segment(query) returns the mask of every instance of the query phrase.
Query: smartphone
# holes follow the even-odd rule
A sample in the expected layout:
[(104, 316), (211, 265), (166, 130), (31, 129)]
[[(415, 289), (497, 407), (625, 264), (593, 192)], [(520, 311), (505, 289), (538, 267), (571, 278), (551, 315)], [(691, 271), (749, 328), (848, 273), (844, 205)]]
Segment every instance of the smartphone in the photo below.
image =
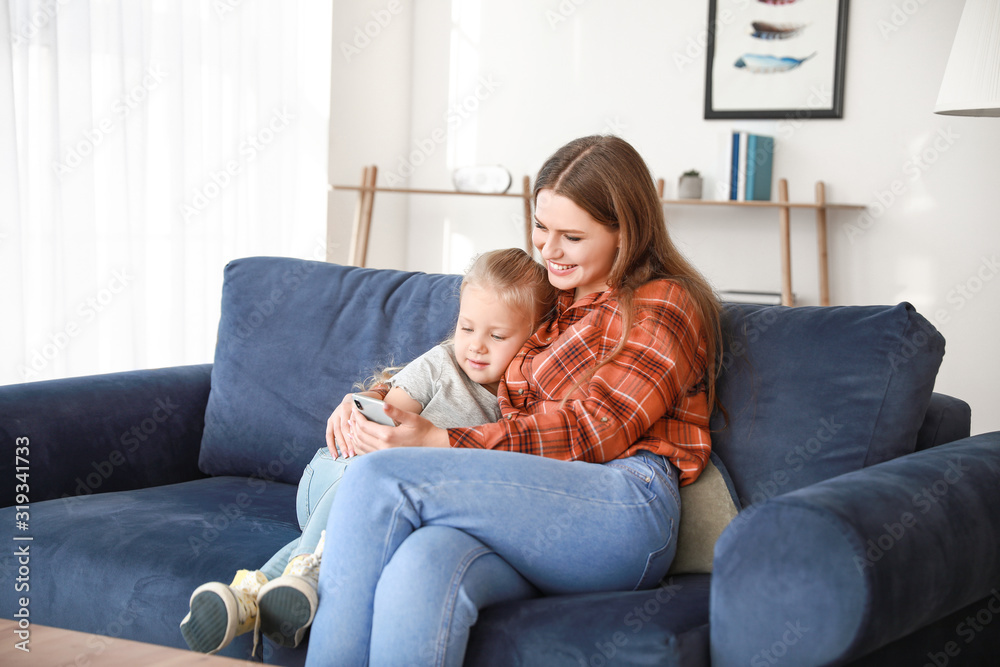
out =
[(352, 398), (354, 404), (363, 415), (369, 420), (383, 425), (392, 426), (397, 424), (384, 413), (384, 401), (357, 393), (353, 393)]

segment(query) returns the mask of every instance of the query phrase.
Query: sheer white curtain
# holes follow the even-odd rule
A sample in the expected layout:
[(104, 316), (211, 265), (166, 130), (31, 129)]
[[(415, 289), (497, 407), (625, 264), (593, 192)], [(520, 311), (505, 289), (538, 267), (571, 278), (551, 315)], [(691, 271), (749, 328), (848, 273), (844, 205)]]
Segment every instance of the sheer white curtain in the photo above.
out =
[(323, 260), (325, 248), (331, 13), (329, 0), (0, 0), (0, 351), (0, 384), (211, 361), (218, 321), (223, 266), (232, 258), (255, 255), (281, 255)]

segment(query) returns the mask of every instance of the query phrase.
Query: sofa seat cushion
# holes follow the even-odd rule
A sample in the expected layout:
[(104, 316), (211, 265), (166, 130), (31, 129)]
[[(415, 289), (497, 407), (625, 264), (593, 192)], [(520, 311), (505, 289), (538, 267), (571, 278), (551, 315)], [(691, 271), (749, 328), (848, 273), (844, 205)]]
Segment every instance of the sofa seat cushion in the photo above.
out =
[(710, 574), (672, 576), (654, 590), (547, 597), (498, 604), (482, 610), (470, 637), (464, 664), (479, 667), (541, 667), (655, 665), (666, 667), (707, 667), (709, 663), (709, 616)]
[(451, 335), (457, 318), (459, 276), (357, 268), (288, 258), (256, 257), (234, 260), (225, 269), (219, 330), (198, 467), (208, 475), (250, 475), (296, 484), (306, 464), (324, 442), (327, 418), (342, 398), (380, 366), (406, 363)]
[(944, 353), (944, 338), (908, 303), (891, 306), (809, 307), (797, 308), (731, 305), (724, 310), (723, 327), (727, 341), (717, 392), (729, 415), (728, 428), (719, 412), (713, 416), (713, 449), (727, 466), (743, 508), (814, 483), (914, 452), (920, 426), (931, 399), (935, 377)]
[[(231, 582), (237, 568), (258, 569), (274, 552), (299, 535), (295, 512), (295, 486), (246, 478), (218, 477), (145, 489), (31, 503), (30, 577), (30, 599), (39, 603), (32, 608), (31, 622), (187, 649), (178, 627), (187, 610), (190, 593), (199, 585), (210, 581)], [(249, 657), (252, 638), (248, 635), (239, 638), (220, 654)], [(17, 571), (12, 549), (3, 550), (0, 571)], [(14, 595), (3, 595), (3, 616), (12, 619)], [(14, 525), (11, 506), (0, 511), (6, 525)], [(105, 644), (94, 639), (94, 655), (88, 656), (93, 665)]]

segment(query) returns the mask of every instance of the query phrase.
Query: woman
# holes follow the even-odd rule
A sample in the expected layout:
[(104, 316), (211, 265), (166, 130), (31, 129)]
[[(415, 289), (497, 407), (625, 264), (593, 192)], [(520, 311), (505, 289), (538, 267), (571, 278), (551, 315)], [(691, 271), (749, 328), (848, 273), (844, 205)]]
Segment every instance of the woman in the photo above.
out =
[(362, 456), (344, 479), (327, 528), (341, 537), (326, 554), (320, 577), (320, 604), (310, 642), (307, 665), (460, 664), (479, 608), (501, 601), (538, 595), (652, 588), (662, 579), (674, 556), (679, 515), (678, 485), (693, 482), (707, 463), (710, 449), (709, 425), (719, 345), (719, 306), (709, 285), (677, 251), (666, 233), (661, 205), (645, 162), (628, 143), (615, 137), (594, 136), (575, 140), (557, 151), (540, 170), (535, 187), (536, 223), (532, 241), (546, 264), (550, 282), (562, 291), (555, 320), (530, 337), (509, 367), (498, 393), (504, 420), (472, 428), (440, 429), (418, 416), (387, 410), (399, 424), (395, 429), (367, 422), (345, 401), (330, 417), (327, 436)]

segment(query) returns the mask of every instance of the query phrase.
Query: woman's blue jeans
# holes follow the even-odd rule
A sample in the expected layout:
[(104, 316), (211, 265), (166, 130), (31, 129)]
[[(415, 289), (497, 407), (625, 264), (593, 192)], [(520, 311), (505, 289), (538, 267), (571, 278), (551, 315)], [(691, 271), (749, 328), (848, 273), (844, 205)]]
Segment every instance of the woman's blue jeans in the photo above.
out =
[(306, 665), (462, 665), (468, 636), (480, 608), (497, 602), (540, 595), (654, 588), (666, 573), (674, 557), (680, 509), (676, 469), (662, 457), (646, 452), (604, 464), (558, 461), (534, 455), (486, 450), (413, 448), (382, 451), (358, 457), (345, 474), (327, 524), (328, 543), (322, 561), (319, 585), (320, 602), (310, 639)]

